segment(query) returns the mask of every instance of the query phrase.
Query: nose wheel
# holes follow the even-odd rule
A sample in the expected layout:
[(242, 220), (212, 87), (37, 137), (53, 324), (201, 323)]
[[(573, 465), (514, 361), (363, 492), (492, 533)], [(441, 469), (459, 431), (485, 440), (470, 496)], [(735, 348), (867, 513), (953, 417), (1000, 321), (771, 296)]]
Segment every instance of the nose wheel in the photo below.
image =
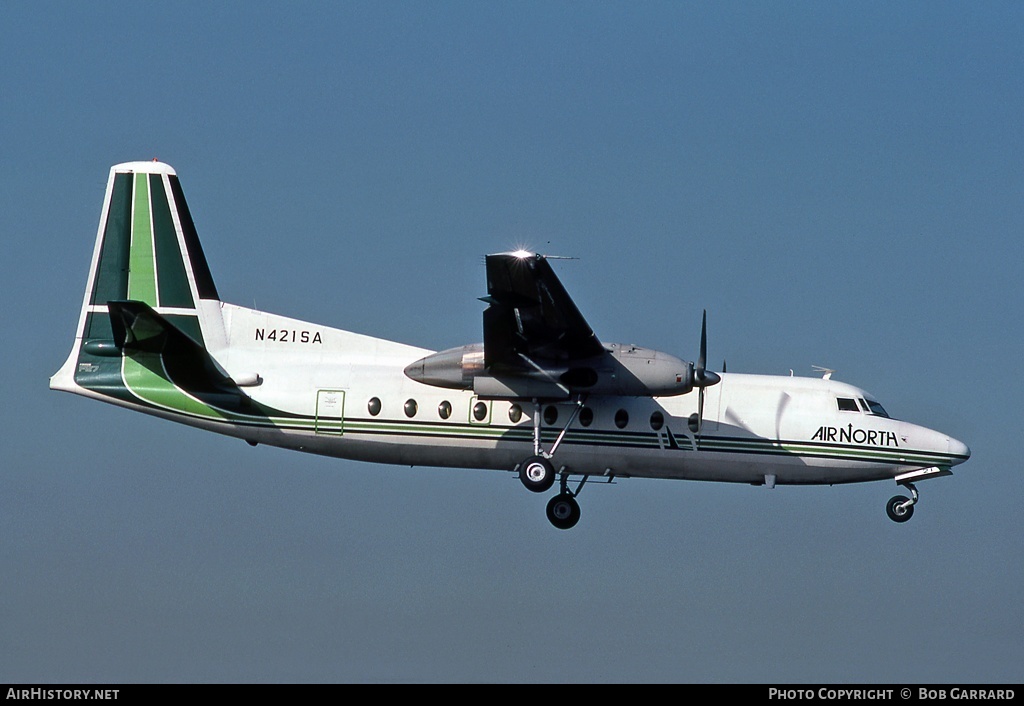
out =
[(908, 482), (904, 484), (911, 492), (913, 498), (908, 498), (902, 495), (898, 495), (891, 498), (886, 505), (886, 511), (889, 518), (894, 522), (901, 523), (908, 521), (912, 517), (914, 510), (914, 506), (917, 502), (919, 498), (918, 492), (912, 483)]

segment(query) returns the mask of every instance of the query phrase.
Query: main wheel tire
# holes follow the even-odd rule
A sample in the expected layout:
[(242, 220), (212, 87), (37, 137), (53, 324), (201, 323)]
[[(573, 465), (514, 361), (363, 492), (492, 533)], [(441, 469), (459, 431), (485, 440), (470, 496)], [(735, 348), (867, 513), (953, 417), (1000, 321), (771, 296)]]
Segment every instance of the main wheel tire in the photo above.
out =
[(572, 528), (578, 523), (581, 513), (579, 505), (573, 497), (566, 493), (560, 493), (552, 498), (547, 505), (546, 511), (548, 519), (556, 528), (566, 530)]
[(908, 521), (912, 517), (914, 510), (914, 506), (910, 505), (905, 507), (901, 507), (903, 503), (910, 501), (906, 496), (898, 495), (891, 498), (886, 505), (886, 511), (889, 518), (894, 522), (901, 523)]
[(532, 456), (524, 461), (520, 466), (519, 477), (524, 486), (532, 492), (541, 493), (551, 488), (555, 480), (555, 472), (550, 460), (540, 456)]

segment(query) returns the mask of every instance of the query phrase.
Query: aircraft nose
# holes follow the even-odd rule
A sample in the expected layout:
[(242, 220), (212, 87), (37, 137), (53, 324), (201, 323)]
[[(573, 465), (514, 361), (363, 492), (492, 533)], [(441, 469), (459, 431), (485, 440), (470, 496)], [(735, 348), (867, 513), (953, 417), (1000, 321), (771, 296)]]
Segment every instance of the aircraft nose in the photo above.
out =
[(971, 452), (969, 446), (958, 440), (951, 437), (948, 440), (948, 450), (951, 456), (955, 458), (955, 463), (961, 463), (969, 459)]

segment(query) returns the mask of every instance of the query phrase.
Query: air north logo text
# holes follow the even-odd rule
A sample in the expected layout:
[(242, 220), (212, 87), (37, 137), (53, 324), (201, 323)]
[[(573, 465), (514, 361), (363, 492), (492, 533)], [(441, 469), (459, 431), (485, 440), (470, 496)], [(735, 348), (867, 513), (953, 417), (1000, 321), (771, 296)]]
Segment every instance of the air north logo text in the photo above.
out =
[(851, 424), (845, 427), (820, 426), (810, 440), (846, 443), (864, 444), (876, 446), (883, 446), (898, 447), (898, 440), (894, 432), (884, 431), (855, 429)]

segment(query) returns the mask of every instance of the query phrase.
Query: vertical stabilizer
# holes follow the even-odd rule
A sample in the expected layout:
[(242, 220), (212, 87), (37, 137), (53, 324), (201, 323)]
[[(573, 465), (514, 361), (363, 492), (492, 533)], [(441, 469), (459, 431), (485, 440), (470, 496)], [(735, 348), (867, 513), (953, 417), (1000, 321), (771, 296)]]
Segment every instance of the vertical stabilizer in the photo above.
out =
[(121, 377), (121, 350), (116, 343), (108, 302), (136, 302), (144, 304), (207, 350), (222, 348), (225, 338), (219, 297), (176, 173), (169, 165), (155, 161), (122, 163), (111, 167), (82, 307), (71, 355), (50, 381), (50, 388), (78, 392), (86, 390), (122, 398), (126, 393)]

